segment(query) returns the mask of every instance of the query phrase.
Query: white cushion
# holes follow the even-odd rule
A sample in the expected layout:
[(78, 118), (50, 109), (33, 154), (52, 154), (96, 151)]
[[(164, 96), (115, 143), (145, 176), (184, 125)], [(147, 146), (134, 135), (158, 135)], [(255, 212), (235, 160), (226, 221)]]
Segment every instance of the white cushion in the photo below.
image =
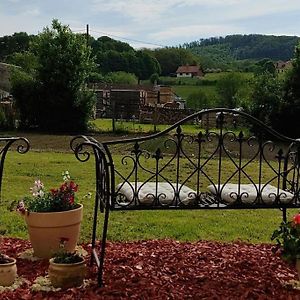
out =
[[(148, 182), (144, 184), (143, 182), (137, 182), (138, 198), (141, 204), (151, 205), (154, 201), (154, 197), (156, 193), (156, 182)], [(158, 182), (157, 193), (158, 198), (159, 196), (159, 202), (164, 205), (169, 205), (174, 199), (174, 192), (176, 189), (176, 184), (172, 183), (164, 182)], [(184, 185), (179, 184), (178, 189), (179, 187), (179, 197), (182, 204), (187, 205), (191, 203), (195, 198), (196, 192), (190, 188)], [(125, 205), (132, 201), (135, 185), (134, 181), (129, 183), (125, 182), (122, 186), (122, 183), (117, 186), (117, 190), (118, 194), (123, 194), (126, 198), (127, 201), (123, 202)], [(131, 205), (135, 205), (132, 202)]]
[[(275, 200), (277, 195), (277, 191), (280, 196), (280, 203), (287, 203), (292, 200), (293, 194), (289, 192), (285, 191), (281, 189), (278, 191), (276, 187), (268, 184), (264, 186), (263, 183), (260, 188), (262, 195), (262, 199), (265, 204), (272, 204)], [(240, 189), (241, 201), (246, 204), (253, 204), (256, 199), (259, 188), (259, 184), (240, 184)], [(228, 203), (232, 203), (236, 201), (237, 197), (238, 189), (238, 184), (234, 184), (226, 183), (223, 189), (223, 184), (220, 185), (221, 193), (221, 197), (224, 201)], [(216, 190), (219, 186), (209, 185), (208, 189), (212, 194), (216, 194)]]

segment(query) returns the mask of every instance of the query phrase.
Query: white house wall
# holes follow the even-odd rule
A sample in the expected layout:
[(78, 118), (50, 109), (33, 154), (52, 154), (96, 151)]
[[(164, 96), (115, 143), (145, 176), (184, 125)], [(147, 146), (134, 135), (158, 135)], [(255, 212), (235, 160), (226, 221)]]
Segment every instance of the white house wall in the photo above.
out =
[(190, 73), (181, 73), (183, 74), (177, 73), (177, 77), (192, 77), (192, 74)]

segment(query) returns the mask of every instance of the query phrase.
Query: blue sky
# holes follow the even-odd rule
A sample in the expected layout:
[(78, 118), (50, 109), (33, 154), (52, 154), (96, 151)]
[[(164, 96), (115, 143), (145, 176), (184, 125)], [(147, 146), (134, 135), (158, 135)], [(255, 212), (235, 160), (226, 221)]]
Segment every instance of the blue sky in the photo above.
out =
[(283, 35), (300, 35), (300, 0), (294, 0), (87, 0), (83, 1), (71, 0), (0, 0), (0, 36), (7, 35), (22, 31), (35, 34), (42, 31), (45, 26), (50, 26), (52, 18), (56, 18), (64, 24), (68, 24), (73, 31), (84, 32), (87, 24), (89, 24), (90, 34), (96, 38), (103, 35), (128, 42), (135, 48), (146, 47), (153, 48), (157, 45), (174, 46), (203, 38), (215, 36), (224, 36), (230, 34), (249, 34), (253, 33)]

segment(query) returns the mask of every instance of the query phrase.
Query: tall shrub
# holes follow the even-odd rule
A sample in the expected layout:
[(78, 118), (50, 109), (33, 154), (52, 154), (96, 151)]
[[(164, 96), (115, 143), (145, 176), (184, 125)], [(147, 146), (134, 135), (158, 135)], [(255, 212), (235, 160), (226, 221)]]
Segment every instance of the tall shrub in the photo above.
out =
[[(19, 106), (22, 115), (24, 115), (24, 109), (32, 109), (34, 116), (27, 121), (29, 126), (36, 125), (42, 129), (53, 131), (62, 131), (83, 130), (87, 128), (87, 125), (94, 101), (93, 95), (85, 89), (85, 83), (93, 67), (93, 61), (91, 57), (91, 49), (87, 45), (86, 41), (83, 35), (76, 34), (72, 33), (69, 27), (61, 24), (57, 20), (53, 20), (51, 28), (46, 27), (37, 37), (31, 45), (30, 50), (36, 56), (38, 65), (35, 73), (34, 84), (34, 90), (29, 97), (25, 97), (20, 90), (19, 85), (19, 93), (14, 96), (17, 98), (22, 97), (22, 99), (17, 99), (17, 103), (26, 102), (32, 107)], [(30, 123), (35, 122), (35, 124)]]
[(242, 78), (240, 74), (238, 73), (233, 72), (229, 72), (221, 77), (217, 83), (216, 88), (219, 95), (219, 106), (230, 108), (235, 108), (239, 105), (238, 100), (238, 94), (243, 86), (244, 83)]

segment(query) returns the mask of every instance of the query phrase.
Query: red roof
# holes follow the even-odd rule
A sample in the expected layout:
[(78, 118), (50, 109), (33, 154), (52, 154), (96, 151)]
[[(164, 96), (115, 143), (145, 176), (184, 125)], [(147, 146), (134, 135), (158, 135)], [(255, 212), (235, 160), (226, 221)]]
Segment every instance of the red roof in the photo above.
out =
[(200, 71), (199, 66), (193, 65), (186, 65), (182, 66), (179, 66), (176, 72), (177, 73), (198, 73)]

